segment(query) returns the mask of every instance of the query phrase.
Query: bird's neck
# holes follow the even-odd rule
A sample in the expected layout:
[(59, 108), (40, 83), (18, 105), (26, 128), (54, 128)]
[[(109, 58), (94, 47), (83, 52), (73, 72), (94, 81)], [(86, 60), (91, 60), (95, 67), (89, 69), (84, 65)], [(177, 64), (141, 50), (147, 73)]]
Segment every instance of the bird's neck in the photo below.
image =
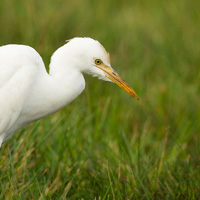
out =
[[(61, 66), (58, 66), (58, 71), (55, 70), (49, 74), (47, 72), (41, 75), (37, 82), (32, 89), (30, 96), (30, 101), (27, 101), (25, 110), (29, 112), (31, 108), (31, 116), (28, 116), (30, 112), (24, 113), (24, 116), (31, 119), (31, 121), (27, 120), (26, 124), (47, 116), (58, 111), (70, 103), (84, 90), (85, 86), (85, 81), (82, 73), (68, 66), (67, 68), (63, 68), (63, 71)], [(50, 66), (55, 68), (57, 66)], [(23, 122), (26, 119), (22, 119)]]
[(68, 67), (63, 68), (63, 70), (61, 69), (56, 72), (50, 74), (49, 76), (51, 79), (51, 81), (54, 86), (54, 94), (57, 94), (56, 100), (57, 108), (60, 109), (65, 106), (72, 102), (78, 96), (79, 96), (84, 89), (85, 87), (85, 81), (82, 73), (68, 66)]
[[(49, 67), (50, 71), (48, 77), (49, 78), (53, 88), (54, 88), (53, 97), (51, 98), (56, 99), (55, 101), (54, 112), (62, 108), (71, 102), (84, 90), (85, 86), (85, 81), (81, 71), (80, 70), (81, 63), (80, 62), (76, 57), (71, 56), (70, 52), (66, 45), (64, 45), (55, 51), (51, 58), (51, 62)], [(54, 95), (57, 94), (57, 96)]]

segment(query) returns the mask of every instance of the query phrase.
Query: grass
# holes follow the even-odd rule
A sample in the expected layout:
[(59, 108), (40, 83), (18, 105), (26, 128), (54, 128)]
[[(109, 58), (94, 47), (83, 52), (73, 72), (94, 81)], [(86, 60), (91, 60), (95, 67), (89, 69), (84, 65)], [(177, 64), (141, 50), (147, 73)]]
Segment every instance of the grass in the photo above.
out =
[(20, 130), (10, 139), (4, 143), (0, 151), (0, 199), (126, 199), (200, 199), (200, 82), (200, 75), (199, 71), (200, 61), (200, 22), (199, 1), (191, 0), (147, 1), (143, 0), (130, 2), (109, 0), (105, 2), (86, 0), (87, 1), (42, 0), (29, 1), (15, 0), (9, 1), (1, 0), (0, 8), (1, 45), (9, 43), (27, 44), (35, 48), (41, 54), (47, 67), (51, 54), (68, 39), (77, 36), (88, 36), (99, 40), (111, 54), (112, 65), (127, 82), (134, 87), (140, 98), (140, 103), (134, 100), (114, 84), (108, 83), (86, 76), (86, 89), (74, 102), (59, 112), (49, 117), (34, 123)]

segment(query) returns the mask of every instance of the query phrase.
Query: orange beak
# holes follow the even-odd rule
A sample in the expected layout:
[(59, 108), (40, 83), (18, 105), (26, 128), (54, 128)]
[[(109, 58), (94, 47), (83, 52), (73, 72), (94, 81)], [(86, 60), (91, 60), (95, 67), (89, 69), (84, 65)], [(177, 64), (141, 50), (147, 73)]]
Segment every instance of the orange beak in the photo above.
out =
[(139, 98), (133, 89), (118, 75), (112, 68), (105, 65), (106, 64), (101, 63), (100, 65), (95, 65), (99, 68), (104, 71), (105, 74), (107, 78), (114, 82), (116, 84), (129, 94), (136, 99), (139, 100)]

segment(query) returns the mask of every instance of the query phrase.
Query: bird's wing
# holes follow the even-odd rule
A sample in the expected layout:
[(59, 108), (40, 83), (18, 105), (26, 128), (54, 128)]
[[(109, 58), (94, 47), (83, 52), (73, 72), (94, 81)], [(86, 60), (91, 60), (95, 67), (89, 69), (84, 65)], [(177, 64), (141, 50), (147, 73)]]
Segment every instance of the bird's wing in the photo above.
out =
[(0, 47), (0, 136), (8, 130), (15, 122), (19, 116), (27, 97), (37, 75), (39, 67), (38, 66), (38, 55), (40, 60), (41, 58), (37, 52), (31, 48), (26, 46), (18, 45), (9, 45)]

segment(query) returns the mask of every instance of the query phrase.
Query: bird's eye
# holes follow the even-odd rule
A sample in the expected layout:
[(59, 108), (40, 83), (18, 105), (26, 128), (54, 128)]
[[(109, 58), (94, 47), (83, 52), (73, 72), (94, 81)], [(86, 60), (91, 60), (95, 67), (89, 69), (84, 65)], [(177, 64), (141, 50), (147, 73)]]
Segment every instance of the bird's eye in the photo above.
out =
[(95, 62), (96, 65), (100, 65), (102, 62), (100, 59), (96, 59)]

